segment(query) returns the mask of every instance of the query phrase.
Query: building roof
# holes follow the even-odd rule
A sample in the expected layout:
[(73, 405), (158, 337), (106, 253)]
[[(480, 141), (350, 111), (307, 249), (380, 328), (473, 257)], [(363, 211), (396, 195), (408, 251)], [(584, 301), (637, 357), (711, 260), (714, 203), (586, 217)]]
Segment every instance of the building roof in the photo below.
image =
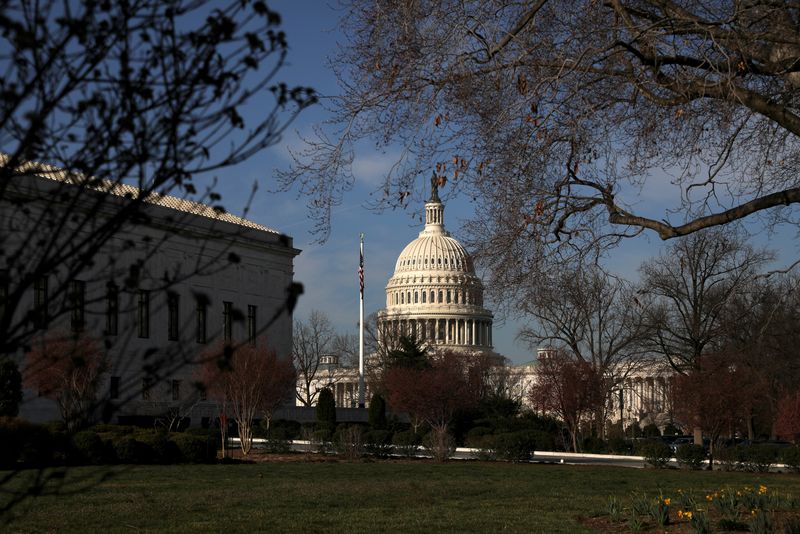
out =
[[(135, 198), (142, 192), (138, 187), (120, 182), (104, 179), (89, 177), (81, 173), (73, 172), (44, 163), (34, 162), (24, 162), (15, 169), (17, 175), (33, 175), (58, 182), (82, 186), (101, 192), (124, 198)], [(147, 203), (170, 209), (228, 223), (269, 233), (279, 235), (279, 231), (262, 225), (241, 217), (236, 216), (225, 211), (220, 207), (214, 207), (187, 199), (155, 192), (151, 192), (143, 201)], [(0, 153), (0, 167), (5, 166), (9, 158), (7, 154)]]
[(449, 232), (445, 231), (443, 218), (444, 206), (439, 200), (432, 200), (425, 204), (426, 212), (426, 225), (417, 238), (409, 243), (403, 250), (397, 260), (395, 268), (395, 276), (399, 275), (414, 274), (426, 276), (444, 274), (457, 274), (474, 275), (475, 271), (469, 254), (460, 242), (450, 236)]

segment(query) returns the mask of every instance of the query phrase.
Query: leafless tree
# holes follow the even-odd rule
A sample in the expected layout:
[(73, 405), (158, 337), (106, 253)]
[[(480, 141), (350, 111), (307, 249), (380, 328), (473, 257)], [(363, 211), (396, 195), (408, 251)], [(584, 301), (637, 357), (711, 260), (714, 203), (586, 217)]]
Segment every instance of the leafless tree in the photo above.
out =
[(512, 280), (519, 273), (545, 273), (554, 261), (580, 260), (584, 252), (650, 231), (664, 240), (760, 214), (767, 224), (785, 219), (797, 220), (798, 185), (800, 66), (800, 14), (793, 2), (730, 2), (694, 3), (650, 0), (590, 1), (541, 0), (530, 2), (495, 0), (467, 3), (455, 0), (407, 2), (352, 0), (342, 19), (347, 39), (334, 59), (343, 93), (330, 104), (334, 118), (308, 139), (306, 149), (295, 153), (296, 165), (282, 177), (287, 185), (298, 185), (306, 194), (324, 239), (333, 208), (353, 185), (352, 163), (357, 142), (367, 139), (400, 154), (380, 187), (381, 206), (398, 206), (421, 194), (431, 170), (476, 203), (477, 214), (468, 231), (493, 275)]
[[(205, 210), (223, 216), (220, 195), (214, 191), (213, 174), (243, 161), (275, 142), (298, 112), (315, 101), (314, 91), (304, 87), (288, 87), (276, 78), (288, 51), (278, 14), (259, 1), (216, 3), (190, 0), (63, 3), (50, 0), (41, 2), (7, 1), (0, 10), (0, 45), (3, 67), (0, 109), (0, 269), (3, 305), (0, 320), (0, 352), (14, 353), (39, 327), (23, 313), (17, 313), (38, 279), (58, 271), (60, 278), (48, 287), (50, 301), (64, 303), (49, 311), (54, 316), (69, 312), (67, 282), (100, 262), (96, 255), (118, 235), (149, 224), (153, 204), (168, 193), (184, 199), (182, 212), (195, 212), (202, 209), (190, 199), (214, 205)], [(131, 266), (110, 264), (104, 268), (134, 280), (167, 239), (164, 234), (126, 242), (126, 250), (138, 250), (140, 261)], [(259, 114), (242, 115), (242, 108), (266, 93), (275, 96)], [(198, 265), (196, 269), (213, 269), (213, 265)], [(32, 174), (45, 180), (31, 180)]]
[(671, 245), (657, 257), (641, 265), (641, 283), (640, 296), (647, 301), (644, 314), (649, 325), (651, 347), (665, 358), (675, 371), (682, 373), (697, 366), (697, 362), (706, 352), (717, 352), (725, 346), (727, 333), (723, 319), (727, 311), (728, 324), (743, 322), (752, 310), (744, 308), (735, 309), (730, 306), (734, 298), (757, 275), (759, 269), (772, 257), (766, 251), (756, 250), (729, 232), (713, 229), (694, 234)]
[(336, 336), (334, 329), (328, 317), (322, 311), (312, 310), (307, 321), (295, 320), (293, 332), (293, 360), (298, 373), (298, 382), (296, 390), (296, 397), (304, 406), (312, 406), (315, 402), (318, 393), (323, 387), (315, 387), (314, 383), (323, 364), (323, 357), (331, 354)]
[(738, 290), (725, 310), (721, 320), (725, 338), (723, 352), (732, 356), (729, 361), (738, 369), (742, 370), (747, 382), (747, 395), (741, 395), (739, 400), (745, 424), (743, 430), (750, 439), (766, 436), (775, 436), (775, 424), (782, 399), (788, 394), (800, 387), (800, 366), (795, 355), (800, 338), (800, 301), (797, 296), (798, 280), (796, 276), (756, 277)]
[(592, 398), (598, 403), (592, 409), (599, 432), (604, 432), (607, 411), (612, 392), (632, 373), (646, 364), (646, 350), (643, 343), (646, 330), (641, 303), (635, 296), (628, 283), (595, 267), (575, 272), (568, 271), (557, 273), (532, 285), (519, 302), (521, 309), (534, 323), (519, 335), (533, 347), (550, 345), (565, 349), (579, 361), (587, 363), (602, 383), (603, 394)]
[[(176, 272), (154, 262), (172, 235), (163, 225), (178, 225), (193, 217), (206, 216), (222, 224), (233, 220), (222, 205), (214, 175), (244, 161), (275, 142), (299, 112), (317, 100), (311, 88), (287, 86), (278, 79), (289, 49), (277, 14), (260, 1), (136, 0), (125, 2), (31, 2), (13, 0), (0, 5), (0, 166), (0, 354), (21, 355), (42, 332), (42, 316), (27, 305), (36, 283), (52, 275), (45, 288), (48, 319), (81, 330), (83, 317), (71, 317), (79, 291), (73, 291), (69, 283), (81, 273), (98, 272), (123, 282), (118, 288), (121, 292), (152, 276), (154, 289), (164, 289), (198, 274), (210, 274), (240, 260), (234, 254), (209, 252), (207, 244), (199, 243), (196, 264)], [(160, 380), (189, 363), (196, 354), (180, 349), (157, 351), (140, 374)], [(1, 484), (12, 497), (3, 511), (33, 495), (40, 495), (50, 475), (44, 472), (32, 488), (10, 475)], [(142, 378), (123, 383), (119, 403), (136, 398)], [(291, 286), (278, 314), (292, 308), (301, 288)], [(101, 304), (107, 293), (87, 291), (81, 305)], [(137, 337), (135, 332), (119, 331), (117, 348)], [(169, 194), (172, 210), (157, 205)], [(70, 491), (61, 482), (52, 492)], [(243, 109), (258, 100), (259, 110)]]

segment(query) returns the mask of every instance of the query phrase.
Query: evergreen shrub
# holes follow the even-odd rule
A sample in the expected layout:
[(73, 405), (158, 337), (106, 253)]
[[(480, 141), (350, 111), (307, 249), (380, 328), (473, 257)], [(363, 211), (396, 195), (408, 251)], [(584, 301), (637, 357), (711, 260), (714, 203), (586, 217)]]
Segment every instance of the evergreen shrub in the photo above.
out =
[(698, 470), (702, 468), (706, 459), (707, 455), (705, 450), (702, 446), (690, 443), (686, 443), (678, 446), (675, 456), (680, 466), (687, 469)]

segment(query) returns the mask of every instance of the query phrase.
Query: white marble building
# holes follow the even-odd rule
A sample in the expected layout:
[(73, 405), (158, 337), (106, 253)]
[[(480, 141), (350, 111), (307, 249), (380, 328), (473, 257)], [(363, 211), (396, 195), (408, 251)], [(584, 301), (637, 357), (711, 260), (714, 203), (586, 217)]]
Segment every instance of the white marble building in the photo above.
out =
[[(291, 358), (292, 318), (287, 306), (293, 282), (293, 259), (300, 251), (293, 247), (291, 238), (275, 230), (195, 202), (170, 196), (153, 196), (142, 208), (146, 217), (134, 223), (130, 221), (92, 253), (92, 262), (77, 271), (64, 263), (41, 275), (32, 288), (22, 293), (9, 325), (26, 329), (32, 308), (46, 310), (51, 319), (29, 338), (32, 346), (42, 342), (49, 331), (84, 332), (103, 345), (109, 364), (99, 390), (98, 417), (115, 422), (181, 413), (195, 425), (218, 412), (216, 405), (202, 399), (195, 385), (198, 379), (196, 359), (221, 339), (235, 343), (264, 343), (284, 358)], [(71, 209), (81, 212), (101, 206), (90, 220), (98, 225), (121, 210), (138, 190), (127, 185), (96, 182), (88, 187), (79, 183), (82, 177), (45, 165), (33, 164), (19, 170), (0, 201), (0, 241), (5, 254), (0, 257), (4, 295), (13, 295), (17, 281), (29, 275), (43, 253), (37, 246), (41, 238), (55, 235), (56, 246), (79, 238), (84, 232), (63, 215)], [(20, 416), (37, 421), (59, 419), (55, 403), (26, 389)], [(54, 228), (41, 221), (64, 220), (64, 227)], [(24, 373), (24, 350), (11, 355), (21, 361)]]
[(390, 332), (401, 335), (409, 335), (422, 340), (431, 347), (473, 351), (490, 352), (492, 348), (492, 313), (483, 307), (483, 284), (476, 275), (472, 260), (464, 247), (444, 229), (444, 207), (434, 186), (430, 200), (425, 205), (425, 226), (417, 238), (409, 243), (399, 255), (394, 272), (386, 287), (386, 308), (379, 313), (379, 332)]

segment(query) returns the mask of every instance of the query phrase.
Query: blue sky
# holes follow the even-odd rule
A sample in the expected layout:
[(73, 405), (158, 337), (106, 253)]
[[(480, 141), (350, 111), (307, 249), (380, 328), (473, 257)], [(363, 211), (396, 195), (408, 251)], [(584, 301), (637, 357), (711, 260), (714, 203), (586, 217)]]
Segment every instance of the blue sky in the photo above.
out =
[[(367, 147), (357, 152), (354, 164), (355, 186), (334, 213), (331, 236), (324, 245), (315, 245), (305, 200), (295, 192), (275, 193), (274, 171), (289, 166), (288, 147), (299, 147), (298, 135), (308, 134), (314, 124), (324, 121), (327, 116), (323, 107), (318, 105), (303, 112), (278, 144), (232, 170), (222, 178), (220, 190), (225, 206), (234, 213), (240, 213), (254, 181), (260, 185), (247, 217), (294, 237), (295, 246), (303, 251), (295, 260), (295, 279), (305, 285), (305, 292), (296, 311), (296, 318), (305, 319), (313, 308), (325, 312), (339, 331), (356, 333), (358, 317), (358, 240), (360, 231), (365, 233), (366, 314), (373, 313), (385, 305), (384, 288), (394, 269), (396, 259), (406, 244), (416, 237), (421, 228), (419, 221), (422, 205), (413, 205), (406, 211), (387, 211), (376, 213), (366, 208), (365, 204), (395, 160), (392, 153), (381, 153)], [(281, 14), (290, 49), (289, 64), (279, 74), (280, 79), (288, 83), (314, 87), (323, 97), (336, 94), (339, 88), (326, 60), (335, 53), (337, 43), (345, 39), (337, 28), (341, 13), (325, 1), (270, 1), (270, 6)], [(664, 246), (653, 233), (624, 243), (609, 256), (610, 267), (630, 280), (636, 278), (638, 265)], [(532, 360), (532, 350), (514, 341), (521, 325), (517, 320), (496, 318), (494, 330), (495, 350), (518, 363)], [(634, 197), (638, 209), (658, 215), (667, 199), (678, 200), (677, 192), (665, 178)], [(780, 260), (787, 261), (798, 252), (793, 228), (786, 228), (774, 236), (761, 235), (758, 242), (779, 249)], [(471, 216), (469, 203), (448, 204), (445, 213), (447, 228), (458, 239), (460, 222)], [(256, 101), (243, 115), (258, 112), (260, 103)], [(264, 96), (264, 107), (272, 106), (271, 94)]]

